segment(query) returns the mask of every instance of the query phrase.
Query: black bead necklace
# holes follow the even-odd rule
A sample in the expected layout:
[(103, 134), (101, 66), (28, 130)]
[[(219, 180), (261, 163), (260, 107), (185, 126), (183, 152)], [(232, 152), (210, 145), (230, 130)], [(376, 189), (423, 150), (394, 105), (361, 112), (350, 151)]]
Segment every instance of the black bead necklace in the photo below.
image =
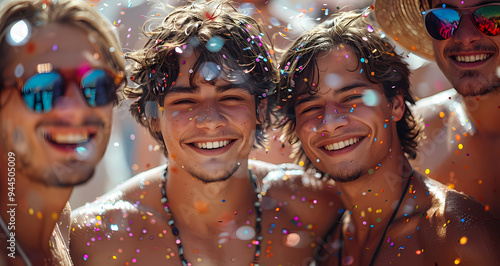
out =
[[(250, 169), (251, 182), (253, 185), (254, 191), (258, 199), (254, 202), (254, 206), (256, 214), (255, 237), (253, 243), (255, 246), (255, 251), (253, 260), (250, 266), (259, 266), (259, 262), (261, 245), (260, 245), (263, 238), (261, 234), (261, 223), (262, 219), (261, 217), (262, 213), (261, 204), (261, 195), (257, 186), (256, 177)], [(163, 205), (164, 209), (169, 216), (168, 224), (171, 228), (173, 234), (175, 238), (175, 242), (178, 248), (179, 256), (181, 260), (183, 266), (191, 266), (192, 264), (187, 261), (184, 256), (183, 248), (179, 230), (175, 225), (175, 221), (173, 215), (170, 210), (167, 196), (166, 195), (166, 179), (168, 171), (168, 167), (166, 167), (163, 174), (162, 181), (161, 191), (162, 195), (161, 201)]]

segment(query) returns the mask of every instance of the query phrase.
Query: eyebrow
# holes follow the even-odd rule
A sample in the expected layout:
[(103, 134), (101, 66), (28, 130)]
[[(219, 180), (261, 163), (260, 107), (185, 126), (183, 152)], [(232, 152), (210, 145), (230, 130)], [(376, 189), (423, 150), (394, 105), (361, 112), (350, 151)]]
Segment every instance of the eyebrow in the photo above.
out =
[[(368, 85), (364, 83), (358, 82), (357, 83), (351, 84), (336, 90), (333, 92), (334, 96), (336, 96), (342, 93), (344, 93), (352, 90), (357, 88), (368, 87)], [(296, 104), (294, 105), (298, 106), (305, 103), (321, 98), (321, 97), (316, 94), (312, 95), (310, 95), (305, 97), (301, 96), (299, 96), (299, 98)]]
[(341, 88), (334, 91), (334, 96), (336, 96), (342, 93), (347, 92), (354, 89), (359, 88), (367, 87), (369, 86), (365, 83), (361, 82), (356, 82), (358, 83), (354, 83)]
[[(194, 87), (188, 86), (175, 86), (167, 91), (165, 94), (166, 95), (173, 93), (195, 93), (199, 90), (199, 86)], [(219, 92), (224, 92), (233, 89), (242, 90), (247, 92), (251, 92), (246, 88), (237, 86), (235, 86), (232, 84), (229, 84), (221, 86), (216, 86), (216, 91)]]

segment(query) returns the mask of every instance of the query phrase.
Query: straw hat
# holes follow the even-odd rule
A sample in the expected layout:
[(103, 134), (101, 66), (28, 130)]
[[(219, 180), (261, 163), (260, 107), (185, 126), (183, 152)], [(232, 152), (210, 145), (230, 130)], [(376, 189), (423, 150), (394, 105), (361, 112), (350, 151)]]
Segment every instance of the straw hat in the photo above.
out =
[[(431, 38), (428, 34), (425, 28), (421, 13), (420, 4), (421, 6), (420, 0), (376, 0), (375, 7), (375, 15), (378, 25), (385, 34), (392, 39), (399, 45), (411, 52), (432, 61), (435, 61)], [(426, 0), (422, 0), (422, 5), (424, 10), (430, 9)]]

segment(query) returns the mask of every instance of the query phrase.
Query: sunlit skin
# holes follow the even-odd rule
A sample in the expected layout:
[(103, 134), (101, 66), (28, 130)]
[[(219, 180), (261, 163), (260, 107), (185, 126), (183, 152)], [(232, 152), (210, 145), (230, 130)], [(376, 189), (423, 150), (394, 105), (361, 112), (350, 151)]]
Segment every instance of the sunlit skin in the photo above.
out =
[[(453, 36), (446, 40), (441, 41), (433, 40), (436, 61), (443, 72), (455, 88), (456, 93), (453, 89), (418, 102), (414, 112), (423, 117), (426, 126), (424, 132), (427, 138), (423, 141), (416, 160), (412, 164), (420, 171), (429, 170), (429, 176), (459, 191), (463, 191), (478, 200), (485, 205), (485, 209), (491, 211), (496, 217), (500, 217), (500, 181), (498, 177), (500, 166), (497, 159), (500, 146), (500, 110), (499, 105), (500, 101), (498, 69), (500, 65), (500, 36), (487, 36), (480, 32), (473, 24), (470, 15), (464, 14), (461, 23)], [(496, 1), (460, 1), (433, 1), (433, 8), (445, 4), (449, 7), (468, 8), (496, 2)], [(456, 55), (473, 55), (487, 53), (489, 57), (485, 60), (472, 63), (456, 62)]]
[[(95, 45), (89, 41), (88, 34), (74, 27), (57, 24), (50, 24), (35, 29), (29, 42), (23, 46), (10, 48), (6, 54), (9, 65), (2, 74), (7, 84), (2, 84), (0, 116), (1, 126), (0, 135), (3, 140), (0, 148), (2, 180), (7, 180), (7, 152), (13, 152), (16, 158), (15, 197), (18, 204), (16, 211), (16, 241), (30, 257), (34, 265), (43, 263), (44, 258), (50, 259), (52, 255), (49, 246), (49, 240), (57, 220), (70, 195), (73, 186), (86, 181), (92, 176), (94, 169), (104, 152), (109, 138), (112, 113), (112, 103), (94, 109), (88, 105), (80, 90), (79, 80), (76, 74), (81, 68), (105, 68), (106, 64), (103, 57)], [(38, 114), (28, 109), (25, 105), (14, 81), (22, 83), (37, 72), (37, 64), (50, 63), (54, 70), (60, 70), (65, 80), (65, 94), (55, 104), (50, 112)], [(89, 152), (83, 156), (74, 150), (67, 149), (60, 145), (55, 145), (47, 140), (46, 134), (75, 134), (90, 131), (96, 134), (85, 146)], [(8, 221), (6, 213), (7, 196), (0, 198), (3, 219)], [(19, 65), (24, 66), (24, 74), (15, 81), (15, 68)], [(7, 195), (7, 182), (1, 182), (2, 195)], [(69, 214), (61, 222), (68, 226)], [(68, 260), (67, 255), (56, 259), (57, 260)], [(63, 236), (67, 239), (67, 231)], [(19, 261), (21, 256), (15, 256)]]
[[(344, 264), (357, 265), (369, 265), (377, 246), (402, 194), (405, 193), (401, 206), (389, 226), (373, 265), (451, 265), (457, 257), (465, 265), (493, 265), (499, 258), (493, 250), (499, 235), (498, 225), (479, 203), (415, 171), (410, 186), (411, 195), (404, 189), (411, 173), (411, 168), (401, 149), (396, 130), (396, 122), (402, 118), (405, 106), (401, 95), (396, 96), (388, 103), (380, 86), (369, 82), (358, 66), (359, 58), (348, 45), (334, 46), (330, 53), (318, 54), (319, 90), (316, 98), (304, 93), (296, 102), (297, 126), (296, 132), (308, 157), (314, 165), (336, 180), (342, 203), (346, 210), (342, 221), (343, 227), (336, 229), (329, 239), (331, 244), (319, 261), (321, 265), (338, 265), (338, 242), (342, 230), (343, 239), (342, 258)], [(331, 151), (328, 145), (352, 138), (360, 139), (357, 143)], [(367, 90), (373, 90), (380, 98), (379, 104), (373, 105), (358, 96), (367, 94)], [(327, 82), (326, 76), (332, 74), (339, 78), (333, 86)], [(466, 245), (462, 245), (459, 240), (465, 236), (468, 240)]]
[[(325, 183), (291, 174), (287, 180), (272, 180), (262, 181), (263, 176), (277, 166), (248, 160), (248, 155), (252, 147), (257, 123), (255, 97), (247, 89), (232, 85), (221, 79), (208, 84), (200, 74), (195, 75), (197, 87), (191, 88), (189, 82), (189, 72), (196, 59), (196, 52), (191, 57), (181, 57), (180, 74), (171, 92), (167, 93), (157, 122), (164, 137), (168, 153), (168, 173), (166, 185), (166, 194), (180, 234), (186, 260), (193, 265), (249, 265), (254, 259), (255, 245), (249, 245), (254, 239), (246, 240), (239, 239), (236, 231), (246, 225), (254, 230), (256, 223), (254, 203), (257, 199), (250, 178), (248, 169), (252, 169), (257, 176), (259, 186), (272, 184), (262, 202), (262, 234), (260, 264), (265, 265), (300, 265), (312, 259), (316, 247), (335, 220), (336, 216), (320, 219), (326, 211), (335, 213), (338, 208), (332, 189)], [(116, 190), (100, 198), (98, 202), (74, 211), (71, 254), (76, 265), (93, 265), (104, 261), (119, 265), (126, 263), (153, 264), (163, 263), (182, 266), (166, 213), (161, 202), (161, 179), (165, 166), (161, 166), (132, 178)], [(204, 149), (198, 147), (198, 143), (205, 143), (225, 140), (229, 144), (219, 149)], [(296, 215), (300, 220), (300, 225), (291, 222)], [(283, 229), (292, 234), (290, 240)], [(114, 230), (111, 224), (117, 224)]]

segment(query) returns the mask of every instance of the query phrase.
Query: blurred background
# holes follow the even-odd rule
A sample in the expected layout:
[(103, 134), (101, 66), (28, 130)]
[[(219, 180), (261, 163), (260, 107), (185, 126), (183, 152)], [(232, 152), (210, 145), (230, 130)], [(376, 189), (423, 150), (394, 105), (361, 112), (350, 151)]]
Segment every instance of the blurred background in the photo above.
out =
[[(130, 102), (126, 101), (114, 110), (113, 128), (110, 141), (105, 156), (98, 166), (94, 176), (88, 183), (75, 187), (70, 200), (73, 209), (93, 201), (99, 196), (112, 189), (117, 185), (138, 173), (155, 167), (165, 162), (164, 156), (155, 142), (146, 131), (137, 124), (128, 111)], [(351, 10), (366, 7), (373, 4), (373, 0), (242, 0), (233, 3), (241, 12), (250, 15), (263, 24), (267, 35), (275, 45), (275, 50), (285, 49), (296, 37), (340, 10)], [(174, 6), (183, 5), (184, 0), (82, 0), (93, 6), (109, 20), (115, 27), (120, 39), (124, 53), (140, 48), (145, 44), (147, 38), (142, 35), (141, 28), (148, 19), (160, 19), (170, 11), (160, 8), (162, 2)], [(452, 87), (435, 64), (401, 50), (404, 54), (414, 73), (411, 80), (414, 94), (417, 98), (422, 98)], [(270, 132), (269, 143), (265, 149), (253, 151), (250, 157), (268, 162), (277, 163), (292, 162), (289, 158), (290, 147), (281, 141), (279, 132)]]

